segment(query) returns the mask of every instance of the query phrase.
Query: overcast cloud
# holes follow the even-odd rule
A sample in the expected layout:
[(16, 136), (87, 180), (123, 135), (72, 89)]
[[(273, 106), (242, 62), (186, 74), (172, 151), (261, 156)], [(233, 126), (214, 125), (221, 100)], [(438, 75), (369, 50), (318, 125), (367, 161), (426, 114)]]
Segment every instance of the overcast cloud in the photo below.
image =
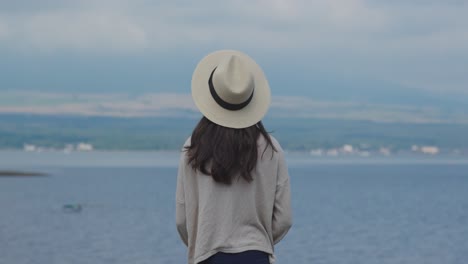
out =
[[(12, 1), (0, 0), (0, 54), (20, 54), (24, 56), (57, 56), (69, 53), (92, 57), (96, 54), (110, 56), (155, 56), (159, 54), (184, 54), (222, 48), (235, 48), (247, 51), (269, 63), (278, 64), (283, 62), (284, 57), (298, 58), (301, 65), (306, 65), (311, 60), (327, 70), (329, 74), (339, 77), (352, 75), (367, 76), (398, 85), (431, 91), (446, 91), (468, 94), (468, 1), (441, 1), (325, 0), (228, 0), (224, 1), (204, 0), (199, 1), (99, 0), (66, 1), (60, 0), (18, 0)], [(306, 76), (311, 69), (304, 69), (299, 74)], [(281, 58), (274, 59), (278, 53)]]
[(393, 53), (405, 50), (419, 54), (431, 51), (443, 51), (453, 55), (461, 51), (468, 52), (468, 4), (464, 1), (375, 1), (353, 0), (321, 0), (317, 1), (299, 0), (275, 0), (179, 1), (151, 1), (137, 0), (131, 1), (111, 0), (52, 1), (17, 0), (0, 2), (0, 16), (4, 41), (12, 48), (66, 49), (93, 50), (104, 52), (117, 45), (116, 50), (140, 52), (151, 50), (161, 52), (173, 45), (182, 46), (204, 45), (215, 43), (238, 43), (242, 46), (256, 48), (300, 48), (308, 53), (321, 52), (323, 48), (335, 49), (341, 47), (350, 50), (370, 52), (388, 51)]

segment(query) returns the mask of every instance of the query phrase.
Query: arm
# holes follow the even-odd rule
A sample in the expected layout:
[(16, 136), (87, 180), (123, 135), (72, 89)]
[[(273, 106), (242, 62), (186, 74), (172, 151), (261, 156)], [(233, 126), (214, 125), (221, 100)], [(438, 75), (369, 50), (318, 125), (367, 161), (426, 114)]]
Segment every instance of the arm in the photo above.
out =
[(176, 224), (177, 230), (182, 240), (187, 247), (188, 245), (188, 235), (186, 221), (185, 201), (184, 186), (185, 168), (186, 168), (185, 159), (185, 153), (182, 152), (179, 166), (177, 178), (176, 197)]
[(291, 199), (290, 196), (290, 184), (288, 170), (284, 157), (282, 150), (280, 148), (279, 153), (280, 157), (278, 163), (278, 178), (277, 182), (273, 214), (272, 228), (274, 244), (277, 244), (287, 233), (292, 225)]

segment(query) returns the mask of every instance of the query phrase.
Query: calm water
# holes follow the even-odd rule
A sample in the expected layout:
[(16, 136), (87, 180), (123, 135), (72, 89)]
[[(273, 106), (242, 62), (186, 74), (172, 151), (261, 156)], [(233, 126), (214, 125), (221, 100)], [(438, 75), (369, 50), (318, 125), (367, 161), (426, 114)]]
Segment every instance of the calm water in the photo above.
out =
[[(64, 157), (59, 154), (47, 154), (43, 155), (0, 152), (0, 167), (38, 169), (52, 173), (49, 177), (0, 178), (0, 264), (26, 264), (75, 263), (79, 264), (124, 263), (142, 264), (147, 263), (186, 263), (186, 251), (176, 232), (174, 221), (174, 197), (177, 153), (95, 154), (89, 158), (82, 156)], [(294, 225), (287, 237), (276, 247), (278, 263), (370, 264), (378, 263), (439, 264), (468, 263), (468, 164), (440, 162), (305, 162), (290, 156), (290, 171), (293, 195)], [(64, 204), (81, 204), (84, 209), (79, 213), (63, 212)]]

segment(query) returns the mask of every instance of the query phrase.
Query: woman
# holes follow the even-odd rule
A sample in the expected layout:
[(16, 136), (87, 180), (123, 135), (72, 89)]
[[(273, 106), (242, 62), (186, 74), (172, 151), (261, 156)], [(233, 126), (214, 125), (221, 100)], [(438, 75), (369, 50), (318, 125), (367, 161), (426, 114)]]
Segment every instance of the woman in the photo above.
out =
[(268, 109), (270, 101), (270, 89), (262, 70), (253, 59), (238, 51), (223, 50), (212, 53), (200, 61), (194, 72), (192, 80), (192, 96), (197, 107), (204, 115), (185, 144), (181, 157), (178, 174), (176, 196), (176, 226), (182, 240), (188, 247), (188, 263), (193, 264), (199, 263), (208, 264), (252, 263), (261, 264), (274, 262), (274, 245), (283, 238), (291, 226), (290, 188), (289, 177), (282, 149), (277, 141), (266, 132), (261, 121)]

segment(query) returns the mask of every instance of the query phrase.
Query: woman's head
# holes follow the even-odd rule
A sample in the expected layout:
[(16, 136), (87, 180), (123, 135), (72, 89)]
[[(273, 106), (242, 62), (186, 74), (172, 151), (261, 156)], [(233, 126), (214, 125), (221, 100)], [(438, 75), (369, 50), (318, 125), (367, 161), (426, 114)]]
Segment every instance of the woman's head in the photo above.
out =
[(199, 62), (192, 76), (192, 96), (197, 107), (204, 116), (194, 130), (191, 139), (191, 144), (187, 149), (190, 164), (192, 168), (212, 177), (215, 181), (223, 183), (230, 184), (235, 176), (238, 175), (249, 182), (253, 180), (251, 171), (255, 168), (257, 161), (257, 140), (261, 134), (267, 142), (266, 150), (270, 146), (274, 149), (273, 145), (269, 136), (262, 125), (261, 120), (267, 112), (271, 98), (269, 84), (260, 66), (251, 58), (242, 52), (230, 50), (222, 50), (211, 53)]
[(275, 149), (272, 142), (261, 121), (254, 125), (246, 128), (238, 129), (230, 128), (221, 126), (214, 123), (205, 117), (203, 117), (195, 128), (192, 134), (190, 146), (186, 148), (188, 155), (188, 161), (192, 168), (212, 177), (217, 182), (230, 184), (237, 175), (249, 182), (253, 180), (252, 172), (256, 165), (258, 156), (258, 152), (257, 141), (259, 136), (263, 136), (267, 142), (267, 145), (263, 151), (270, 146), (274, 151)]
[(193, 74), (191, 86), (192, 96), (196, 106), (205, 117), (211, 121), (221, 126), (240, 129), (249, 127), (254, 125), (263, 119), (268, 110), (271, 99), (269, 84), (260, 66), (250, 57), (242, 52), (230, 50), (220, 50), (212, 53), (203, 58), (196, 67)]

